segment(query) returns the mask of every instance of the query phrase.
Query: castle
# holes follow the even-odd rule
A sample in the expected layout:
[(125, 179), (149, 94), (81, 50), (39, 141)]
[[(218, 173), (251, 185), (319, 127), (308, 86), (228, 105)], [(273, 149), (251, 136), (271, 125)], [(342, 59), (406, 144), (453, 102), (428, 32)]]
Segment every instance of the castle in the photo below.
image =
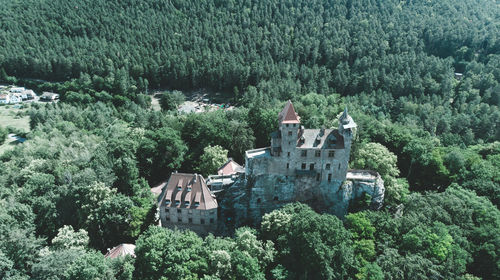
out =
[(246, 151), (245, 160), (245, 172), (247, 176), (270, 175), (283, 175), (287, 177), (313, 177), (318, 184), (326, 182), (341, 182), (346, 179), (351, 145), (356, 124), (348, 113), (346, 108), (340, 117), (338, 129), (305, 129), (300, 123), (300, 118), (295, 111), (292, 102), (288, 101), (284, 108), (278, 116), (279, 130), (271, 135), (271, 147)]
[(368, 170), (348, 170), (351, 146), (357, 125), (349, 114), (346, 108), (339, 118), (338, 129), (306, 129), (301, 125), (299, 116), (296, 112), (291, 101), (288, 101), (278, 116), (279, 131), (272, 133), (270, 146), (246, 151), (244, 173), (239, 165), (229, 161), (220, 168), (219, 175), (211, 175), (206, 183), (200, 175), (173, 173), (168, 181), (152, 190), (160, 195), (159, 199), (160, 219), (163, 226), (170, 227), (189, 228), (200, 233), (215, 231), (224, 234), (229, 233), (236, 227), (249, 224), (257, 225), (263, 215), (288, 203), (299, 201), (307, 204), (317, 211), (330, 213), (341, 217), (346, 214), (350, 202), (366, 193), (371, 197), (371, 207), (376, 210), (382, 205), (385, 191), (383, 181), (377, 172)]
[(235, 227), (245, 224), (258, 224), (263, 215), (288, 203), (299, 201), (307, 204), (317, 211), (330, 213), (342, 217), (346, 214), (350, 203), (365, 194), (371, 196), (371, 208), (378, 209), (382, 205), (385, 191), (383, 181), (377, 171), (365, 170), (348, 170), (351, 147), (357, 125), (349, 114), (346, 108), (339, 118), (339, 124), (337, 129), (306, 129), (301, 125), (299, 116), (296, 112), (291, 101), (288, 101), (278, 116), (279, 130), (271, 134), (271, 142), (269, 147), (250, 150), (245, 152), (245, 174), (238, 179), (224, 192), (217, 195), (221, 202), (221, 221), (231, 221)]

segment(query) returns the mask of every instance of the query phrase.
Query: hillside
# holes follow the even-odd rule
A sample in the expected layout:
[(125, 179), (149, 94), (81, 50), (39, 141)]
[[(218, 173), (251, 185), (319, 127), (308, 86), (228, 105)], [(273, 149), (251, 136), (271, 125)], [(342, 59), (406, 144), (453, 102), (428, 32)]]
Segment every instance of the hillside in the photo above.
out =
[(67, 1), (2, 1), (0, 32), (0, 64), (9, 75), (58, 81), (81, 77), (81, 72), (104, 77), (123, 75), (127, 85), (135, 84), (142, 89), (147, 78), (150, 87), (168, 86), (179, 89), (206, 87), (220, 90), (244, 92), (248, 86), (254, 86), (270, 95), (283, 99), (302, 93), (315, 92), (326, 94), (335, 92), (345, 95), (382, 90), (397, 96), (432, 94), (448, 95), (453, 72), (474, 72), (468, 64), (473, 61), (487, 73), (492, 73), (498, 81), (497, 65), (500, 43), (496, 34), (500, 33), (498, 21), (500, 9), (496, 1), (482, 0), (454, 1), (285, 1), (134, 1), (75, 0)]

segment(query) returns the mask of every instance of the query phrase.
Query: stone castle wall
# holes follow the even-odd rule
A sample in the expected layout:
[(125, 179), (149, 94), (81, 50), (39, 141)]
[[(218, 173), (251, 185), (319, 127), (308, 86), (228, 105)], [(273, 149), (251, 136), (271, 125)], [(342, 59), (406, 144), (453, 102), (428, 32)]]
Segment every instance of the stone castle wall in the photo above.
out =
[(287, 177), (283, 175), (263, 175), (242, 177), (233, 184), (224, 194), (220, 221), (233, 221), (233, 226), (250, 225), (255, 226), (259, 224), (263, 215), (281, 207), (289, 203), (298, 201), (307, 204), (316, 211), (333, 214), (342, 218), (347, 212), (350, 203), (365, 193), (372, 197), (372, 208), (377, 209), (382, 206), (385, 189), (381, 177), (376, 173), (368, 171), (370, 176), (353, 176), (348, 172), (349, 180), (343, 181), (321, 182), (320, 184), (313, 178), (304, 176), (299, 178), (295, 177)]

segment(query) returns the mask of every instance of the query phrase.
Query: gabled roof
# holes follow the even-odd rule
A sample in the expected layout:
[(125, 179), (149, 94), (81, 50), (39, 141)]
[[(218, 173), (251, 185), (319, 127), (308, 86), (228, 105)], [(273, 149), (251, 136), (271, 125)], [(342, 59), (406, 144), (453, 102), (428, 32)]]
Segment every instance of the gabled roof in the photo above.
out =
[(136, 246), (133, 244), (121, 244), (113, 248), (106, 253), (105, 257), (111, 258), (115, 258), (123, 256), (130, 255), (133, 257), (135, 257), (135, 250)]
[(296, 112), (295, 111), (292, 102), (288, 100), (285, 106), (278, 116), (278, 119), (280, 123), (300, 123), (300, 118)]
[(163, 190), (159, 202), (161, 206), (162, 202), (166, 207), (173, 208), (178, 208), (199, 209), (203, 210), (216, 209), (218, 206), (217, 201), (208, 188), (204, 179), (200, 174), (172, 173), (170, 178)]
[[(344, 137), (339, 133), (337, 129), (324, 129), (323, 131), (320, 129), (304, 129), (297, 142), (297, 148), (318, 149), (344, 149)], [(301, 138), (304, 141), (300, 141)]]
[(244, 172), (244, 168), (233, 160), (233, 159), (230, 158), (227, 162), (222, 165), (217, 171), (218, 175), (231, 175), (235, 174), (239, 172)]

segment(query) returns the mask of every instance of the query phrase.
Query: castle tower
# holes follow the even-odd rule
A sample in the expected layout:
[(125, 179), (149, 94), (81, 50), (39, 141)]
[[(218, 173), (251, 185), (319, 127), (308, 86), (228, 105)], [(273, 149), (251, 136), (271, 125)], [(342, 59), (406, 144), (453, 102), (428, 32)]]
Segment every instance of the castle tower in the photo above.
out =
[(279, 133), (281, 137), (281, 155), (287, 157), (292, 155), (295, 151), (296, 146), (300, 131), (300, 118), (294, 109), (293, 105), (289, 99), (283, 109), (278, 116), (279, 128)]
[[(339, 126), (338, 130), (339, 134), (343, 136), (344, 140), (344, 144), (345, 152), (346, 157), (345, 162), (348, 163), (350, 154), (351, 144), (354, 137), (355, 129), (357, 126), (353, 119), (352, 118), (348, 113), (347, 107), (345, 107), (344, 111), (340, 117), (339, 120)], [(346, 171), (344, 172), (347, 172), (347, 166), (345, 166)]]

